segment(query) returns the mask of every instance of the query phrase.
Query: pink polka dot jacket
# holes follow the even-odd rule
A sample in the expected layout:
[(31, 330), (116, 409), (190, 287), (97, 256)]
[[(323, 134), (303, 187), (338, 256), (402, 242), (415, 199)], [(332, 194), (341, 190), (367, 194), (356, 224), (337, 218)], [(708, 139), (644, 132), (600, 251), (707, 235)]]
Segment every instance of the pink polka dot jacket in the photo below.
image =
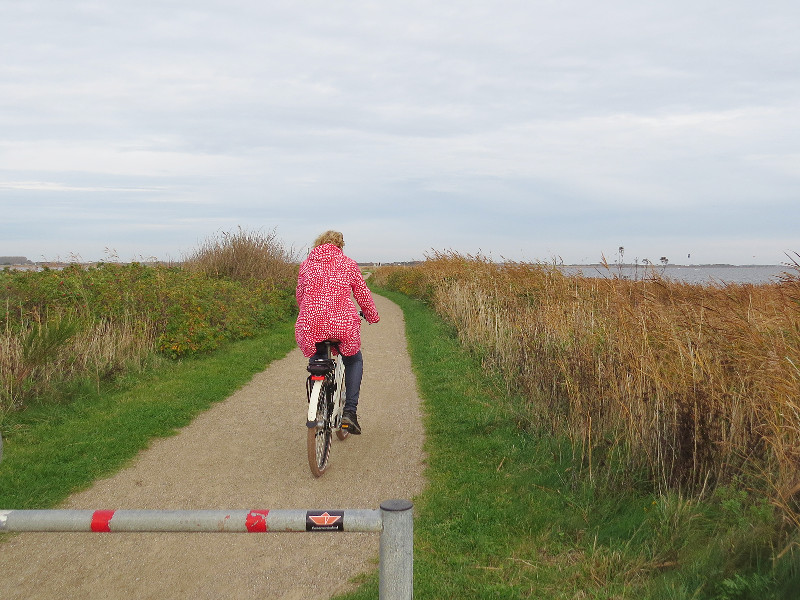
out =
[(379, 316), (370, 292), (355, 261), (345, 256), (340, 248), (331, 244), (323, 244), (313, 249), (300, 267), (296, 295), (299, 307), (299, 313), (295, 327), (296, 339), (304, 355), (310, 358), (315, 352), (315, 342), (331, 339), (340, 339), (340, 352), (347, 357), (358, 353), (361, 344), (360, 333), (360, 319), (357, 308), (351, 298), (351, 291), (369, 324), (379, 322)]

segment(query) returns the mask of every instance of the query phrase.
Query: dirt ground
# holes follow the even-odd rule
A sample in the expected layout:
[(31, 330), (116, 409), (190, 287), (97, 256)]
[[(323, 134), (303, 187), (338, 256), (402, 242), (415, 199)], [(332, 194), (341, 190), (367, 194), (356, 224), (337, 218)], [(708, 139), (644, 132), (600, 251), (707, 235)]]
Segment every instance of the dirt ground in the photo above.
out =
[[(365, 371), (358, 414), (364, 433), (341, 442), (334, 439), (329, 471), (319, 480), (311, 476), (306, 459), (305, 396), (305, 360), (297, 349), (273, 364), (227, 400), (203, 414), (174, 437), (157, 440), (121, 472), (68, 499), (60, 508), (103, 509), (257, 509), (378, 508), (382, 500), (397, 498), (411, 499), (423, 489), (423, 433), (417, 389), (406, 347), (402, 312), (394, 303), (376, 295), (381, 323), (362, 326)], [(234, 599), (324, 599), (353, 586), (350, 579), (377, 566), (379, 536), (373, 533), (261, 534), (152, 533), (130, 534), (54, 533), (26, 533), (0, 545), (0, 598), (5, 600), (37, 598)]]

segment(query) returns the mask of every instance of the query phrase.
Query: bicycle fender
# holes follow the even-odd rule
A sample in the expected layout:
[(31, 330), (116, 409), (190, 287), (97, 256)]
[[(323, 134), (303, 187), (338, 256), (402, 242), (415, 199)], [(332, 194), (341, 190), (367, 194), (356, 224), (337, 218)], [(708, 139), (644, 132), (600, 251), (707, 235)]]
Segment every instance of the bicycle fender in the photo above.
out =
[(307, 420), (307, 428), (314, 428), (317, 424), (317, 409), (322, 387), (322, 381), (315, 381), (309, 398)]

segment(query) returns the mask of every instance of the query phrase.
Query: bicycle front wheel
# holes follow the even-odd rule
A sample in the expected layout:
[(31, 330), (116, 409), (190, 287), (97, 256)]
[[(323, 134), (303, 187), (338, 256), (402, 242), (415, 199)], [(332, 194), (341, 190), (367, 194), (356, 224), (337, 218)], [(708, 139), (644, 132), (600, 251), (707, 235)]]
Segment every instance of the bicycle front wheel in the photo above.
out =
[(323, 475), (328, 466), (330, 454), (332, 431), (330, 420), (330, 413), (328, 409), (327, 393), (324, 390), (320, 395), (318, 403), (316, 424), (308, 428), (307, 435), (307, 450), (309, 466), (312, 473), (315, 477), (319, 477)]

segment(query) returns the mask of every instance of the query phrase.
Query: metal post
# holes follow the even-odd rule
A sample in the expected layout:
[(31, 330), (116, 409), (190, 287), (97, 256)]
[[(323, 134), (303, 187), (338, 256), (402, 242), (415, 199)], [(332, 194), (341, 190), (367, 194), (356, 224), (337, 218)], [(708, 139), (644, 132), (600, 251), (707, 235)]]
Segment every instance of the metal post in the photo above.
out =
[(413, 505), (409, 500), (388, 500), (380, 504), (381, 517), (383, 522), (383, 528), (380, 538), (380, 567), (379, 596), (380, 600), (411, 600), (413, 595)]

